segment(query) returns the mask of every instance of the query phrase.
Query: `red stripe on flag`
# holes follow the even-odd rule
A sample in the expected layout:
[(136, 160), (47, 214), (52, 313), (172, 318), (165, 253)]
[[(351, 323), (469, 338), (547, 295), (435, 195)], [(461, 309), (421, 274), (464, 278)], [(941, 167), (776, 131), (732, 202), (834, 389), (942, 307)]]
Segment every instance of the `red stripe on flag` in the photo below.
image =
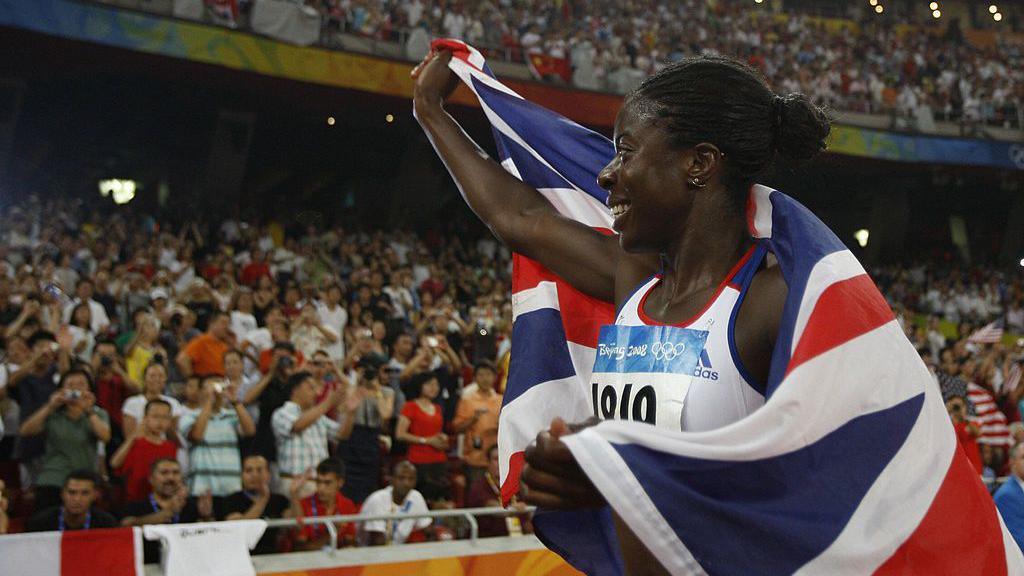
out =
[(71, 576), (136, 576), (134, 533), (131, 528), (106, 529), (67, 531), (62, 534), (61, 543), (61, 574)]
[(512, 497), (518, 493), (519, 489), (519, 480), (522, 469), (525, 463), (524, 456), (524, 450), (512, 453), (509, 459), (509, 471), (504, 482), (501, 487), (501, 498), (503, 506), (507, 506), (510, 502)]
[(559, 306), (567, 341), (596, 349), (600, 325), (614, 323), (615, 308), (613, 304), (582, 293), (536, 261), (515, 253), (512, 293), (532, 288), (545, 281), (556, 282)]
[(1001, 530), (994, 503), (967, 458), (957, 449), (945, 478), (923, 520), (911, 535), (874, 574), (879, 575), (905, 575), (909, 574), (994, 576), (1007, 574), (1006, 556)]
[(863, 274), (832, 284), (823, 292), (816, 303), (789, 363), (787, 375), (803, 363), (848, 341), (872, 330), (892, 320), (894, 315), (868, 275)]

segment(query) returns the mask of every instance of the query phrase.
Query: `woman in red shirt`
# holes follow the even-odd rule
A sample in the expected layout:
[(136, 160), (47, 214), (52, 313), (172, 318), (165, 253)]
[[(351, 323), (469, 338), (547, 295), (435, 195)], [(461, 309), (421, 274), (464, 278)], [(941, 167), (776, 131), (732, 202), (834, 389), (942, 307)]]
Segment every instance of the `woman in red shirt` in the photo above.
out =
[(409, 444), (408, 460), (416, 465), (418, 473), (417, 488), (428, 502), (439, 500), (449, 500), (450, 496), (446, 477), (448, 438), (442, 431), (443, 425), (441, 406), (433, 401), (440, 392), (440, 385), (435, 375), (431, 373), (422, 373), (412, 378), (410, 388), (418, 393), (414, 400), (406, 402), (401, 411), (397, 425), (396, 436), (398, 440)]

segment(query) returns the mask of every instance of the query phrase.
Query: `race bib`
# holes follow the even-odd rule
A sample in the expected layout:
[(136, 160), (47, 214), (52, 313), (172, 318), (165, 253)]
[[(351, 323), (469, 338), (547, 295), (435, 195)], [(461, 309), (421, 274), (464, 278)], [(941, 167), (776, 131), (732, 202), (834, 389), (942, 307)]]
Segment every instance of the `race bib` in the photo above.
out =
[(601, 328), (592, 380), (592, 399), (594, 414), (601, 419), (614, 419), (644, 422), (667, 429), (680, 430), (683, 407), (702, 351), (705, 346), (709, 332), (669, 326), (636, 326), (606, 325)]

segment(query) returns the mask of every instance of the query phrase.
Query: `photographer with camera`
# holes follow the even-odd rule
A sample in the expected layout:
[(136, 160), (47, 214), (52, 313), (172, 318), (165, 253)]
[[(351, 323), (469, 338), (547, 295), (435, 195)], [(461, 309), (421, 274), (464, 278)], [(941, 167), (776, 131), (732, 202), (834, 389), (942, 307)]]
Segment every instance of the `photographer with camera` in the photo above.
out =
[(256, 404), (260, 412), (251, 448), (253, 453), (262, 455), (272, 464), (277, 462), (276, 444), (271, 423), (272, 414), (288, 400), (290, 394), (286, 384), (289, 377), (296, 369), (295, 351), (290, 342), (276, 342), (273, 347), (270, 368), (256, 384), (245, 393), (242, 401), (245, 406)]
[(96, 344), (90, 363), (95, 380), (97, 404), (106, 411), (116, 426), (113, 431), (115, 437), (121, 437), (121, 431), (123, 427), (123, 407), (128, 398), (138, 393), (141, 389), (141, 385), (129, 377), (123, 366), (115, 344), (107, 339), (103, 339)]
[(237, 388), (220, 377), (208, 377), (203, 380), (200, 391), (201, 410), (197, 413), (189, 412), (182, 416), (178, 430), (190, 442), (188, 482), (190, 493), (194, 495), (209, 493), (216, 497), (225, 496), (240, 489), (241, 462), (239, 448), (240, 437), (249, 437), (255, 433), (255, 425), (243, 404), (237, 397)]
[(977, 439), (981, 433), (977, 425), (968, 419), (968, 402), (966, 396), (957, 394), (946, 398), (945, 403), (957, 437), (958, 443), (977, 472), (981, 475), (983, 468), (980, 451)]
[(343, 433), (340, 437), (347, 440), (340, 445), (338, 454), (344, 462), (347, 470), (347, 480), (342, 492), (355, 503), (360, 503), (379, 486), (379, 480), (382, 434), (389, 430), (388, 421), (392, 418), (394, 411), (395, 393), (386, 383), (388, 378), (387, 367), (388, 358), (380, 354), (372, 352), (362, 356), (359, 360), (357, 375), (358, 379), (356, 392), (359, 396), (359, 401), (352, 412), (346, 416), (345, 425), (351, 425), (351, 430), (346, 437)]
[[(37, 330), (27, 339), (27, 345), (30, 351), (27, 360), (19, 365), (18, 369), (11, 373), (7, 382), (7, 393), (18, 402), (22, 416), (34, 414), (47, 404), (52, 395), (58, 388), (58, 375), (69, 369), (71, 361), (70, 345), (71, 341), (70, 334), (62, 334), (62, 344), (58, 343), (57, 337), (51, 332), (44, 330)], [(19, 439), (18, 447), (22, 463), (28, 471), (30, 481), (34, 481), (38, 472), (38, 460), (44, 450), (44, 442), (39, 438), (23, 438)]]
[(45, 448), (36, 485), (36, 510), (60, 504), (60, 491), (68, 474), (74, 470), (80, 469), (97, 470), (97, 442), (107, 443), (110, 439), (111, 433), (108, 414), (103, 409), (95, 406), (95, 397), (92, 390), (92, 378), (87, 371), (75, 368), (65, 372), (60, 381), (60, 388), (51, 394), (48, 402), (21, 424), (20, 433), (22, 437), (45, 435)]

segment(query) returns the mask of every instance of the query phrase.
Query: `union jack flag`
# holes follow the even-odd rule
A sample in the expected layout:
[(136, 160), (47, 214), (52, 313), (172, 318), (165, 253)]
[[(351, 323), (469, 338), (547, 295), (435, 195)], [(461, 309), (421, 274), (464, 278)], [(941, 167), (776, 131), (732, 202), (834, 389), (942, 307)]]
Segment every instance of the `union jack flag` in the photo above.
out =
[[(611, 506), (600, 510), (538, 513), (534, 523), (546, 544), (588, 575), (623, 573), (610, 510), (619, 516), (671, 574), (1024, 574), (1024, 560), (978, 476), (958, 448), (940, 391), (871, 279), (844, 244), (806, 208), (778, 191), (755, 184), (747, 201), (750, 236), (774, 254), (789, 288), (770, 371), (764, 408), (735, 423), (707, 432), (672, 432), (635, 422), (609, 421), (564, 438), (578, 462)], [(612, 304), (587, 298), (535, 262), (518, 256), (514, 268), (512, 357), (499, 428), (503, 498), (516, 493), (524, 448), (557, 416), (576, 422), (592, 415), (588, 392), (599, 325), (613, 322)], [(443, 39), (434, 46), (453, 50), (450, 67), (476, 95), (492, 127), (501, 163), (509, 172), (539, 190), (560, 212), (598, 229), (611, 227), (605, 192), (596, 185), (596, 174), (614, 154), (608, 139), (526, 100), (496, 80), (478, 51), (461, 42)]]

